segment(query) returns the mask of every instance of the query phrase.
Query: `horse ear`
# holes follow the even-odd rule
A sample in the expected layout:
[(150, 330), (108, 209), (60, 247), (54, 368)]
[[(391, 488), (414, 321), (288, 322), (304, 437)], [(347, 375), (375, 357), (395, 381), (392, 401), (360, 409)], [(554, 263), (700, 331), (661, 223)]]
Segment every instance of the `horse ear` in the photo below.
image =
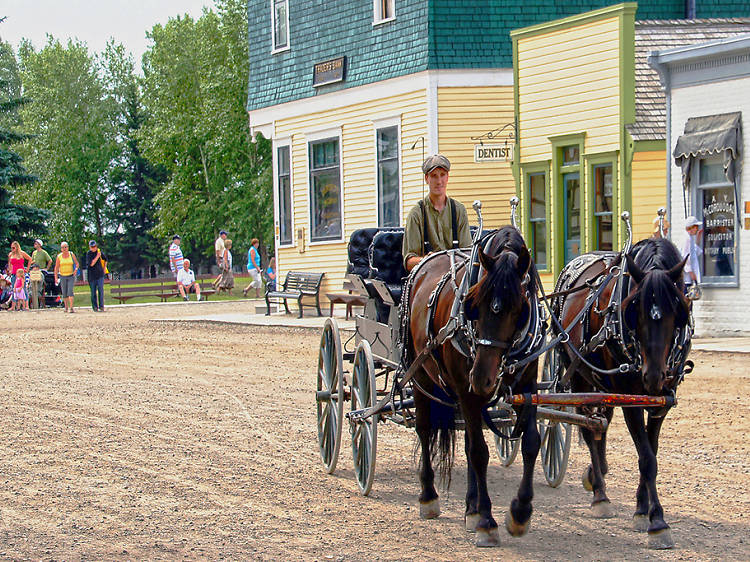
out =
[(640, 284), (644, 277), (645, 277), (645, 273), (637, 266), (634, 260), (630, 255), (631, 254), (626, 254), (626, 259), (627, 263), (628, 271), (631, 276), (637, 284)]
[(686, 256), (682, 261), (669, 270), (667, 273), (673, 283), (677, 283), (681, 278), (682, 280), (683, 270), (689, 256)]
[(483, 250), (481, 246), (478, 249), (478, 253), (479, 261), (482, 266), (486, 272), (492, 271), (495, 261), (494, 259), (486, 255)]
[(522, 272), (521, 277), (522, 279), (528, 273), (531, 263), (531, 258), (528, 249), (524, 246), (519, 253), (517, 264), (518, 266), (518, 270)]

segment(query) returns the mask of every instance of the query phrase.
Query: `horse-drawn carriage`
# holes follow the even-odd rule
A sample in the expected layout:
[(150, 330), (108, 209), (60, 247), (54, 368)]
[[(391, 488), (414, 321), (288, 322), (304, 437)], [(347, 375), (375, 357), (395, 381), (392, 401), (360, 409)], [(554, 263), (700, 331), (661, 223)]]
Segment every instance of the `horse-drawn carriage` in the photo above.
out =
[[(648, 272), (630, 256), (632, 237), (628, 213), (623, 213), (629, 236), (623, 252), (587, 255), (569, 264), (562, 272), (554, 293), (547, 297), (515, 223), (516, 198), (511, 199), (513, 225), (483, 233), (480, 202), (473, 204), (479, 220), (471, 249), (454, 249), (429, 255), (408, 276), (401, 262), (402, 229), (361, 229), (350, 236), (348, 279), (367, 300), (363, 314), (355, 316), (355, 332), (344, 344), (335, 318), (326, 319), (319, 349), (316, 395), (320, 457), (328, 474), (336, 469), (344, 425), (349, 425), (356, 480), (363, 495), (371, 491), (375, 470), (378, 422), (389, 421), (417, 429), (422, 448), (420, 514), (428, 519), (440, 514), (429, 447), (439, 448), (438, 459), (447, 460), (454, 442), (448, 437), (454, 429), (467, 429), (468, 476), (466, 530), (477, 531), (478, 546), (496, 545), (499, 539), (486, 490), (487, 450), (482, 430), (491, 430), (502, 465), (510, 466), (523, 443), (524, 477), (506, 518), (506, 527), (513, 536), (525, 533), (531, 516), (532, 472), (539, 449), (547, 484), (557, 487), (565, 477), (573, 424), (580, 427), (593, 456), (583, 485), (594, 492), (594, 516), (610, 517), (604, 486), (604, 444), (613, 406), (631, 407), (641, 413), (641, 425), (632, 417), (628, 424), (642, 460), (655, 460), (655, 452), (642, 450), (646, 441), (653, 450), (659, 431), (643, 425), (642, 408), (648, 408), (649, 417), (660, 420), (676, 402), (674, 390), (692, 366), (687, 360), (693, 326), (688, 318), (679, 317), (681, 301), (652, 278), (660, 275), (680, 290), (674, 256), (651, 255)], [(655, 465), (639, 486), (636, 526), (649, 531), (650, 545), (660, 549), (673, 545), (655, 491)], [(668, 352), (660, 363), (640, 342), (641, 327), (662, 322), (669, 331), (669, 342), (659, 335)], [(640, 294), (639, 284), (647, 285), (653, 295)], [(541, 379), (537, 381), (538, 361), (544, 356)]]

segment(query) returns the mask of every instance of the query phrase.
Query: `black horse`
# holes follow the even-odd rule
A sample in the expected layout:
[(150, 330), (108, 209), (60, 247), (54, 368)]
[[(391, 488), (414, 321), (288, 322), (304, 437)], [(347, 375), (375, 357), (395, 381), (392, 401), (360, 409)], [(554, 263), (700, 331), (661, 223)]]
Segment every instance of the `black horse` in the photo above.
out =
[[(530, 295), (536, 295), (534, 266), (522, 237), (514, 227), (506, 226), (485, 236), (477, 253), (482, 269), (477, 282), (469, 289), (463, 304), (466, 317), (474, 323), (475, 353), (464, 355), (448, 340), (434, 350), (415, 375), (416, 428), (421, 446), (420, 477), (422, 490), (419, 499), (422, 518), (436, 518), (440, 513), (438, 495), (434, 485), (433, 456), (437, 457), (444, 476), (449, 482), (455, 439), (453, 428), (454, 409), (431, 399), (427, 393), (457, 400), (465, 423), (465, 448), (468, 464), (465, 522), (467, 530), (477, 532), (476, 545), (495, 546), (499, 543), (498, 525), (492, 515), (486, 477), (489, 455), (483, 432), (483, 410), (496, 392), (500, 383), (498, 373), (531, 312)], [(465, 264), (455, 267), (448, 252), (426, 257), (412, 276), (409, 333), (412, 359), (429, 345), (430, 336), (426, 327), (430, 325), (433, 336), (449, 323), (456, 288), (467, 273)], [(532, 511), (533, 485), (533, 468), (540, 446), (535, 407), (523, 416), (523, 478), (506, 519), (506, 527), (512, 535), (519, 536), (526, 532)], [(502, 375), (502, 382), (513, 387), (514, 392), (536, 392), (537, 361), (533, 361), (520, 373)], [(446, 273), (456, 268), (455, 285), (447, 280)]]
[[(613, 277), (580, 323), (570, 331), (570, 346), (583, 350), (584, 362), (568, 346), (562, 355), (573, 392), (601, 391), (614, 393), (658, 395), (672, 393), (681, 379), (685, 357), (675, 362), (675, 346), (687, 340), (688, 350), (691, 331), (689, 324), (689, 303), (684, 296), (683, 269), (685, 262), (672, 242), (660, 238), (641, 241), (626, 255), (629, 284), (626, 276), (620, 288), (621, 299), (610, 299), (617, 282)], [(625, 407), (622, 412), (638, 453), (640, 476), (634, 520), (635, 529), (649, 532), (649, 546), (653, 548), (671, 548), (673, 543), (657, 493), (656, 483), (659, 434), (668, 408)], [(599, 435), (582, 426), (581, 433), (591, 453), (591, 463), (583, 475), (584, 488), (593, 492), (592, 512), (596, 518), (613, 517), (613, 510), (606, 494), (604, 477), (608, 470), (606, 458), (606, 431)], [(560, 323), (566, 327), (585, 306), (593, 288), (569, 295), (558, 309)], [(600, 277), (619, 262), (608, 264), (606, 260), (595, 260), (586, 267), (571, 287), (582, 287)], [(602, 327), (617, 317), (622, 318), (622, 328), (623, 342), (610, 334), (603, 345), (591, 345), (592, 341), (603, 333)], [(575, 260), (561, 272), (561, 277), (574, 270), (577, 264)], [(600, 411), (611, 422), (613, 409), (607, 408)], [(632, 367), (625, 372), (618, 372), (618, 367), (627, 364)], [(617, 310), (607, 309), (611, 303), (620, 304)], [(584, 408), (578, 408), (579, 413), (592, 413)], [(586, 260), (585, 255), (576, 260)]]

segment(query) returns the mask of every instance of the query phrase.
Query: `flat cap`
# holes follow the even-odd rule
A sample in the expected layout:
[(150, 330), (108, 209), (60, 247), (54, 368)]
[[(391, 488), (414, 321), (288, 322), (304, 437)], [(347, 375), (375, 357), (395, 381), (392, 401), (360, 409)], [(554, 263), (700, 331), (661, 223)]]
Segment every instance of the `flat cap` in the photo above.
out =
[(448, 159), (444, 156), (440, 154), (436, 154), (428, 157), (424, 162), (422, 166), (422, 170), (425, 175), (429, 174), (433, 170), (439, 167), (444, 169), (449, 172), (450, 168), (450, 163)]

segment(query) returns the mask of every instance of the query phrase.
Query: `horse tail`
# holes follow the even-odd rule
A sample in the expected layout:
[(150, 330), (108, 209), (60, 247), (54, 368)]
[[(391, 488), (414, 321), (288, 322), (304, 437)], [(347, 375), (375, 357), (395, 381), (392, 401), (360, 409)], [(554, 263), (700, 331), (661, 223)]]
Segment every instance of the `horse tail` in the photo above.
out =
[[(433, 464), (446, 490), (450, 488), (452, 470), (455, 456), (456, 428), (455, 420), (456, 414), (455, 407), (434, 401), (430, 401), (430, 447)], [(433, 390), (434, 396), (449, 403), (453, 400), (445, 391), (436, 385)]]

